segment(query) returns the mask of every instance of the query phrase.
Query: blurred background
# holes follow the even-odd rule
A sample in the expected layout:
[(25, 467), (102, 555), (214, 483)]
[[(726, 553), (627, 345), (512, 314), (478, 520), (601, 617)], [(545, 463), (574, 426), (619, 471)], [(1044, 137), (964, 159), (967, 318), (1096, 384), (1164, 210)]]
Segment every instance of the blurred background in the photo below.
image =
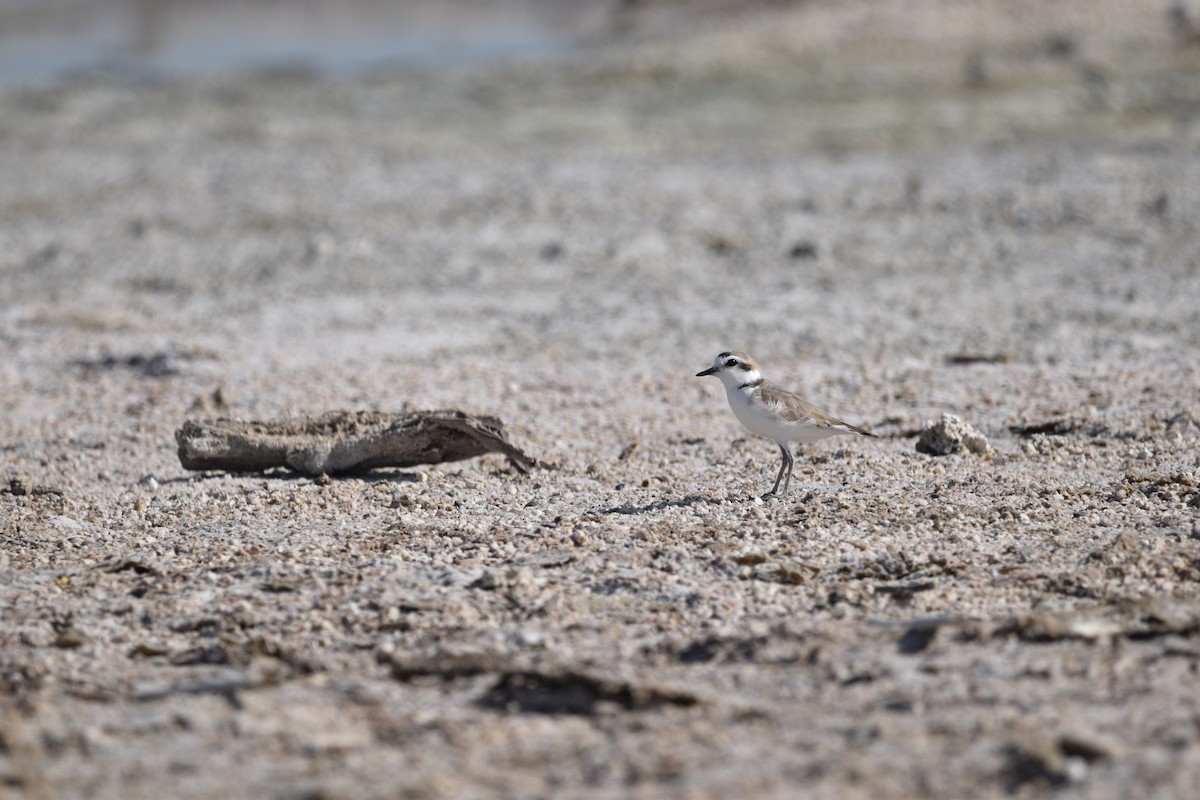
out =
[[(624, 51), (602, 66), (601, 88), (671, 83), (680, 78), (701, 78), (705, 102), (724, 93), (734, 102), (813, 106), (825, 120), (838, 119), (852, 106), (850, 124), (834, 123), (818, 143), (838, 149), (848, 141), (893, 144), (946, 136), (991, 139), (1000, 131), (1054, 130), (1071, 136), (1119, 127), (1152, 130), (1153, 137), (1191, 135), (1200, 113), (1200, 0), (1146, 0), (1078, 2), (903, 0), (565, 0), (141, 0), (0, 0), (0, 86), (20, 86), (86, 78), (137, 80), (255, 74), (340, 77), (393, 74), (398, 70), (470, 66), (482, 63), (568, 61), (566, 57), (614, 43), (690, 42), (684, 52)], [(745, 109), (722, 107), (711, 121), (735, 121)]]
[(440, 0), (299, 0), (295, 3), (276, 0), (5, 0), (0, 3), (0, 77), (9, 82), (68, 76), (98, 70), (146, 74), (217, 71), (226, 69), (295, 67), (335, 71), (357, 70), (392, 64), (437, 64), (463, 62), (519, 54), (525, 57), (558, 53), (603, 22), (617, 4), (614, 0), (555, 2), (551, 0), (508, 0), (478, 3)]
[(10, 83), (101, 72), (145, 76), (243, 69), (308, 69), (340, 73), (408, 65), (435, 66), (477, 62), (484, 59), (551, 57), (604, 38), (679, 24), (679, 18), (665, 19), (671, 9), (721, 13), (761, 4), (711, 0), (652, 2), (629, 0), (400, 0), (204, 0), (0, 0), (0, 80)]

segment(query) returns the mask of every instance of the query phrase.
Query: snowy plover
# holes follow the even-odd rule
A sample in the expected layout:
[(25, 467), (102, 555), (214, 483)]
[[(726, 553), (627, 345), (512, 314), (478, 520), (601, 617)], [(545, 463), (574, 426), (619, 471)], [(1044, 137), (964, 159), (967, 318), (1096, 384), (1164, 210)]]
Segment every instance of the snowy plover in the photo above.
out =
[(728, 401), (736, 417), (750, 431), (778, 443), (782, 457), (782, 463), (773, 488), (762, 497), (775, 497), (783, 480), (783, 495), (787, 494), (794, 461), (789, 441), (810, 442), (841, 434), (855, 434), (874, 437), (873, 433), (837, 419), (823, 412), (797, 395), (762, 377), (755, 361), (747, 353), (734, 351), (718, 354), (711, 367), (698, 373), (696, 377), (714, 375), (720, 378), (726, 388)]

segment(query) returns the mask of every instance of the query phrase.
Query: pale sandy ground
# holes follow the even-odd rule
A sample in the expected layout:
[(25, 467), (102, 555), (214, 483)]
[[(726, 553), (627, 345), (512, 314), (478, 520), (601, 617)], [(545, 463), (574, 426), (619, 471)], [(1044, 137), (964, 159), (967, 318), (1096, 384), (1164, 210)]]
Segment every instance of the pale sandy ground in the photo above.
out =
[[(1191, 797), (1200, 781), (1200, 40), (1164, 3), (836, 3), (829, 0), (706, 21), (676, 33), (621, 37), (566, 64), (376, 75), (341, 81), (282, 74), (136, 84), (98, 80), (0, 92), (0, 422), (1, 796), (46, 797)], [(186, 474), (174, 454), (173, 432), (186, 417), (264, 418), (342, 409), (456, 408), (501, 416), (516, 443), (556, 466), (522, 478), (498, 457), (328, 481), (271, 475)], [(725, 347), (754, 352), (771, 377), (882, 438), (831, 441), (802, 450), (789, 499), (762, 504), (778, 453), (736, 426), (717, 381), (691, 377)], [(916, 431), (943, 412), (957, 413), (989, 437), (990, 453), (933, 457), (915, 452)]]

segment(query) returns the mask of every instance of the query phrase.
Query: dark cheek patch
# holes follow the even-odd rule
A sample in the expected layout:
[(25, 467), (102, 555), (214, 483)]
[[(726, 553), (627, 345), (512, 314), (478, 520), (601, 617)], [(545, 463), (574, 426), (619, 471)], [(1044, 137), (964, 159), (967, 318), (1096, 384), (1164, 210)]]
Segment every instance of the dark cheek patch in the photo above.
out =
[(740, 369), (747, 372), (751, 370), (751, 368), (749, 364), (745, 363), (740, 363), (742, 364), (739, 364)]

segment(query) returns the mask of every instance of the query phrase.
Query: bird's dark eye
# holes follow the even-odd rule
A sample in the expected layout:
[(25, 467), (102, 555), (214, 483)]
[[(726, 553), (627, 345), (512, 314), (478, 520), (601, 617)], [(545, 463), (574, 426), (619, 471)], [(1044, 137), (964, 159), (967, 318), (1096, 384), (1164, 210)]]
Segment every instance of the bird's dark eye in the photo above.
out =
[(737, 359), (733, 359), (731, 358), (725, 362), (725, 366), (729, 368), (735, 367), (738, 363)]

